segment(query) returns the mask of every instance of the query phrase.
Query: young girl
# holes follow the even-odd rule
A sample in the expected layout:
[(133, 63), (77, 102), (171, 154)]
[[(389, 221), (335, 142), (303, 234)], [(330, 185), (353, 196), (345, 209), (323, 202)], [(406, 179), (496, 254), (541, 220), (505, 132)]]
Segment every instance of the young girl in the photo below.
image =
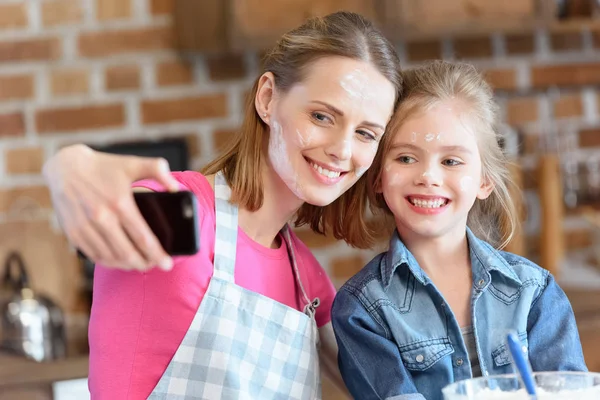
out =
[[(134, 250), (126, 212), (106, 200), (116, 187), (125, 188), (115, 205), (130, 204), (128, 159), (100, 155), (81, 147), (68, 149), (58, 155), (45, 170), (58, 211), (71, 241), (101, 263), (95, 270), (93, 303), (89, 330), (90, 350), (90, 388), (93, 399), (320, 399), (319, 353), (327, 366), (334, 365), (337, 351), (330, 323), (330, 309), (336, 290), (310, 251), (291, 231), (286, 223), (294, 218), (320, 232), (326, 230), (356, 246), (366, 247), (363, 235), (367, 198), (354, 195), (355, 186), (365, 186), (364, 172), (371, 165), (401, 89), (398, 60), (392, 45), (365, 19), (355, 14), (342, 12), (315, 19), (284, 35), (264, 61), (264, 73), (256, 80), (239, 135), (225, 152), (200, 172), (190, 171), (173, 174), (181, 188), (196, 193), (199, 205), (200, 252), (192, 257), (178, 257), (168, 272), (150, 268), (149, 260)], [(148, 190), (164, 190), (155, 180), (136, 183)]]
[(509, 194), (507, 164), (494, 129), (496, 109), (490, 88), (471, 65), (434, 62), (404, 74), (404, 95), (379, 149), (373, 166), (368, 175), (373, 182), (370, 197), (375, 205), (393, 215), (396, 227), (387, 252), (380, 254), (342, 287), (333, 304), (332, 320), (339, 348), (339, 363), (343, 378), (352, 395), (358, 399), (442, 399), (441, 389), (452, 382), (481, 375), (485, 376), (512, 372), (510, 357), (505, 344), (506, 333), (517, 331), (534, 370), (586, 370), (574, 317), (569, 301), (548, 271), (519, 256), (496, 250), (489, 242), (503, 245), (510, 239), (517, 220), (514, 206)]

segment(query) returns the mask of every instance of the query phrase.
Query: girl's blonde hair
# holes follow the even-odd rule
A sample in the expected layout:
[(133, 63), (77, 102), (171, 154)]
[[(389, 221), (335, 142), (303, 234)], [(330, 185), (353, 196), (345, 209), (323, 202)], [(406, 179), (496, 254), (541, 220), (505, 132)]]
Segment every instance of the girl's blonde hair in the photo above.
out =
[(465, 105), (465, 115), (472, 124), (475, 131), (482, 164), (482, 178), (495, 185), (491, 194), (486, 200), (477, 200), (469, 213), (467, 224), (477, 236), (501, 248), (505, 246), (512, 238), (519, 222), (517, 208), (511, 196), (511, 182), (507, 159), (500, 145), (500, 136), (497, 131), (497, 105), (493, 98), (493, 91), (480, 74), (472, 65), (461, 63), (453, 63), (442, 61), (434, 61), (403, 73), (403, 94), (397, 110), (387, 127), (387, 132), (382, 139), (372, 167), (366, 175), (372, 184), (368, 189), (368, 195), (374, 210), (382, 209), (391, 214), (382, 195), (375, 190), (381, 186), (384, 157), (390, 149), (395, 134), (406, 120), (420, 113), (428, 110), (440, 102), (455, 99)]
[[(398, 97), (401, 90), (401, 80), (398, 57), (392, 45), (368, 20), (357, 14), (346, 12), (339, 12), (322, 17), (309, 19), (305, 24), (285, 34), (266, 56), (263, 66), (263, 72), (273, 72), (277, 89), (284, 93), (304, 78), (313, 62), (326, 56), (341, 56), (370, 63), (394, 85)], [(232, 201), (251, 211), (259, 209), (264, 201), (260, 170), (263, 157), (265, 139), (269, 132), (268, 127), (257, 114), (255, 101), (258, 85), (257, 79), (246, 102), (244, 120), (238, 134), (219, 157), (203, 168), (202, 173), (213, 174), (222, 169), (232, 191)], [(363, 175), (356, 184), (328, 206), (318, 207), (305, 203), (298, 212), (296, 226), (308, 224), (314, 232), (323, 234), (330, 231), (335, 238), (344, 240), (352, 246), (363, 248), (369, 247), (371, 243), (363, 234), (368, 228), (366, 214), (369, 206), (366, 196), (358, 196), (357, 193), (364, 193), (367, 178)]]

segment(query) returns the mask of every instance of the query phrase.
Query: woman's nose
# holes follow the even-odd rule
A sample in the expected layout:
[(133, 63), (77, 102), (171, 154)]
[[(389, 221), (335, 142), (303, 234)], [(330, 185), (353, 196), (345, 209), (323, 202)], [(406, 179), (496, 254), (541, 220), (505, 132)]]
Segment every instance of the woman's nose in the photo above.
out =
[(328, 145), (325, 149), (326, 154), (336, 160), (349, 160), (352, 156), (352, 142), (347, 135), (343, 135), (339, 134), (335, 140)]

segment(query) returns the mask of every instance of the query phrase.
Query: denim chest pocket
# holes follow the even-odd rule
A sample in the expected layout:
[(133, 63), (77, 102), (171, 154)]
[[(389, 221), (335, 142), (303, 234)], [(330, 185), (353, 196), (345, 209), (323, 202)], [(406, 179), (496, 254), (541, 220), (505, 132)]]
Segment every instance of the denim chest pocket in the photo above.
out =
[[(492, 358), (496, 367), (499, 367), (511, 364), (512, 360), (509, 349), (506, 344), (501, 344), (495, 348), (492, 352)], [(528, 351), (528, 341), (526, 332), (522, 332), (518, 335), (520, 340), (524, 351)]]
[(417, 371), (423, 371), (429, 368), (438, 362), (443, 357), (454, 352), (454, 348), (453, 347), (448, 339), (432, 339), (430, 340), (422, 341), (401, 346), (399, 348), (402, 360), (408, 370)]

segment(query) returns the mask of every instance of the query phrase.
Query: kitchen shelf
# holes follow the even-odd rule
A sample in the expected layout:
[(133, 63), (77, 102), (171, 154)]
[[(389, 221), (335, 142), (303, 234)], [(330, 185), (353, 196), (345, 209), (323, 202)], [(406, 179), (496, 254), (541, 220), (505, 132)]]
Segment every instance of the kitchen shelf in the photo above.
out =
[(0, 351), (0, 390), (5, 387), (29, 385), (50, 384), (54, 382), (74, 379), (85, 378), (88, 376), (88, 369), (89, 359), (87, 355), (85, 356), (72, 357), (57, 361), (40, 363)]

